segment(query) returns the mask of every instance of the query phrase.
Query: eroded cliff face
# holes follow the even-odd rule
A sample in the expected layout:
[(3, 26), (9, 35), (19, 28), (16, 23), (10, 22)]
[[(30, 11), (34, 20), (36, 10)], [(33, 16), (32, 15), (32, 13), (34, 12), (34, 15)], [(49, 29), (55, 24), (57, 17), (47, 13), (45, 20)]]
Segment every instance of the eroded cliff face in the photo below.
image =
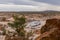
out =
[(45, 21), (47, 22), (46, 23), (41, 29), (41, 33), (43, 33), (48, 31), (53, 28), (60, 28), (60, 19), (49, 19)]
[(60, 19), (48, 19), (47, 18), (46, 23), (41, 29), (41, 35), (35, 40), (60, 40)]

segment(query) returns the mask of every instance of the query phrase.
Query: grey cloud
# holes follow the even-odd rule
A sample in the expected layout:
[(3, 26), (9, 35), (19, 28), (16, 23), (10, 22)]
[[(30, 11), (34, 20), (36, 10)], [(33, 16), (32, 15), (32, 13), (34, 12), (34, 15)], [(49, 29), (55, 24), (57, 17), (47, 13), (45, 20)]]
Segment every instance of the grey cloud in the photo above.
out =
[(19, 5), (35, 5), (37, 4), (33, 2), (35, 2), (40, 3), (41, 2), (54, 5), (60, 5), (60, 0), (0, 0), (0, 4), (4, 4), (13, 3)]
[(36, 2), (31, 0), (17, 0), (13, 2), (15, 3), (13, 4), (22, 5), (34, 5), (32, 6), (36, 5)]
[(13, 2), (15, 3), (13, 4), (22, 5), (30, 5), (30, 3), (25, 1), (19, 0), (21, 1), (17, 0)]
[(34, 0), (32, 1), (41, 2), (46, 3), (54, 5), (60, 5), (60, 0)]
[(34, 1), (33, 3), (32, 0), (31, 1), (29, 0), (0, 0), (0, 4), (4, 4), (13, 3), (17, 5), (34, 5)]
[[(0, 11), (35, 11), (48, 10), (56, 10), (60, 11), (60, 6), (56, 6), (56, 5), (60, 5), (60, 0), (0, 0)], [(13, 4), (14, 5), (9, 5), (9, 4)], [(52, 4), (54, 5), (51, 5)]]
[(2, 4), (13, 3), (14, 0), (0, 0), (0, 4)]

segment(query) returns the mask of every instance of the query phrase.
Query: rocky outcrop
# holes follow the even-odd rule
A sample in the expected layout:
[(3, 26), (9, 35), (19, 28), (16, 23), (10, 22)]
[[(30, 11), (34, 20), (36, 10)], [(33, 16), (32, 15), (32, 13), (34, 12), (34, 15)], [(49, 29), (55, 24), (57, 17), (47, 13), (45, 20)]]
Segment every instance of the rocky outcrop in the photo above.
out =
[(46, 23), (41, 29), (41, 35), (35, 39), (38, 40), (60, 40), (60, 19), (48, 19), (47, 21), (46, 19)]
[(53, 28), (59, 28), (60, 30), (60, 19), (48, 19), (47, 21), (46, 19), (46, 23), (41, 29), (41, 33), (47, 32), (48, 31)]

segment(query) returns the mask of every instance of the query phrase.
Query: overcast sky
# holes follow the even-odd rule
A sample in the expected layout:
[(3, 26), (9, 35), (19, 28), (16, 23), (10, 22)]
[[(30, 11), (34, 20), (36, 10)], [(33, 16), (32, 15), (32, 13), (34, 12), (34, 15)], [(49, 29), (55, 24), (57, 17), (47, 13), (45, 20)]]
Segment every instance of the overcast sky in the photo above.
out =
[(52, 10), (60, 11), (60, 0), (0, 0), (0, 11), (39, 11)]

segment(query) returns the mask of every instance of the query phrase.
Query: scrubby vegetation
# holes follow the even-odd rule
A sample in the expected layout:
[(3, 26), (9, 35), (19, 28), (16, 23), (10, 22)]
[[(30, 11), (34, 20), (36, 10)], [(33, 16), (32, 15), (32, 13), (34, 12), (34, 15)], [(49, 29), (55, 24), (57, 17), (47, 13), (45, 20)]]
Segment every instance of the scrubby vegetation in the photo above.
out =
[[(14, 32), (12, 36), (8, 34), (7, 33), (7, 37), (6, 40), (26, 40), (24, 39), (28, 40), (24, 37), (26, 36), (25, 33), (26, 33), (24, 29), (26, 25), (25, 26), (26, 20), (26, 19), (23, 15), (20, 17), (16, 15), (13, 16), (14, 21), (12, 23), (8, 23), (9, 27), (10, 27), (14, 29), (15, 29), (15, 34)], [(9, 33), (11, 33), (10, 31)]]

